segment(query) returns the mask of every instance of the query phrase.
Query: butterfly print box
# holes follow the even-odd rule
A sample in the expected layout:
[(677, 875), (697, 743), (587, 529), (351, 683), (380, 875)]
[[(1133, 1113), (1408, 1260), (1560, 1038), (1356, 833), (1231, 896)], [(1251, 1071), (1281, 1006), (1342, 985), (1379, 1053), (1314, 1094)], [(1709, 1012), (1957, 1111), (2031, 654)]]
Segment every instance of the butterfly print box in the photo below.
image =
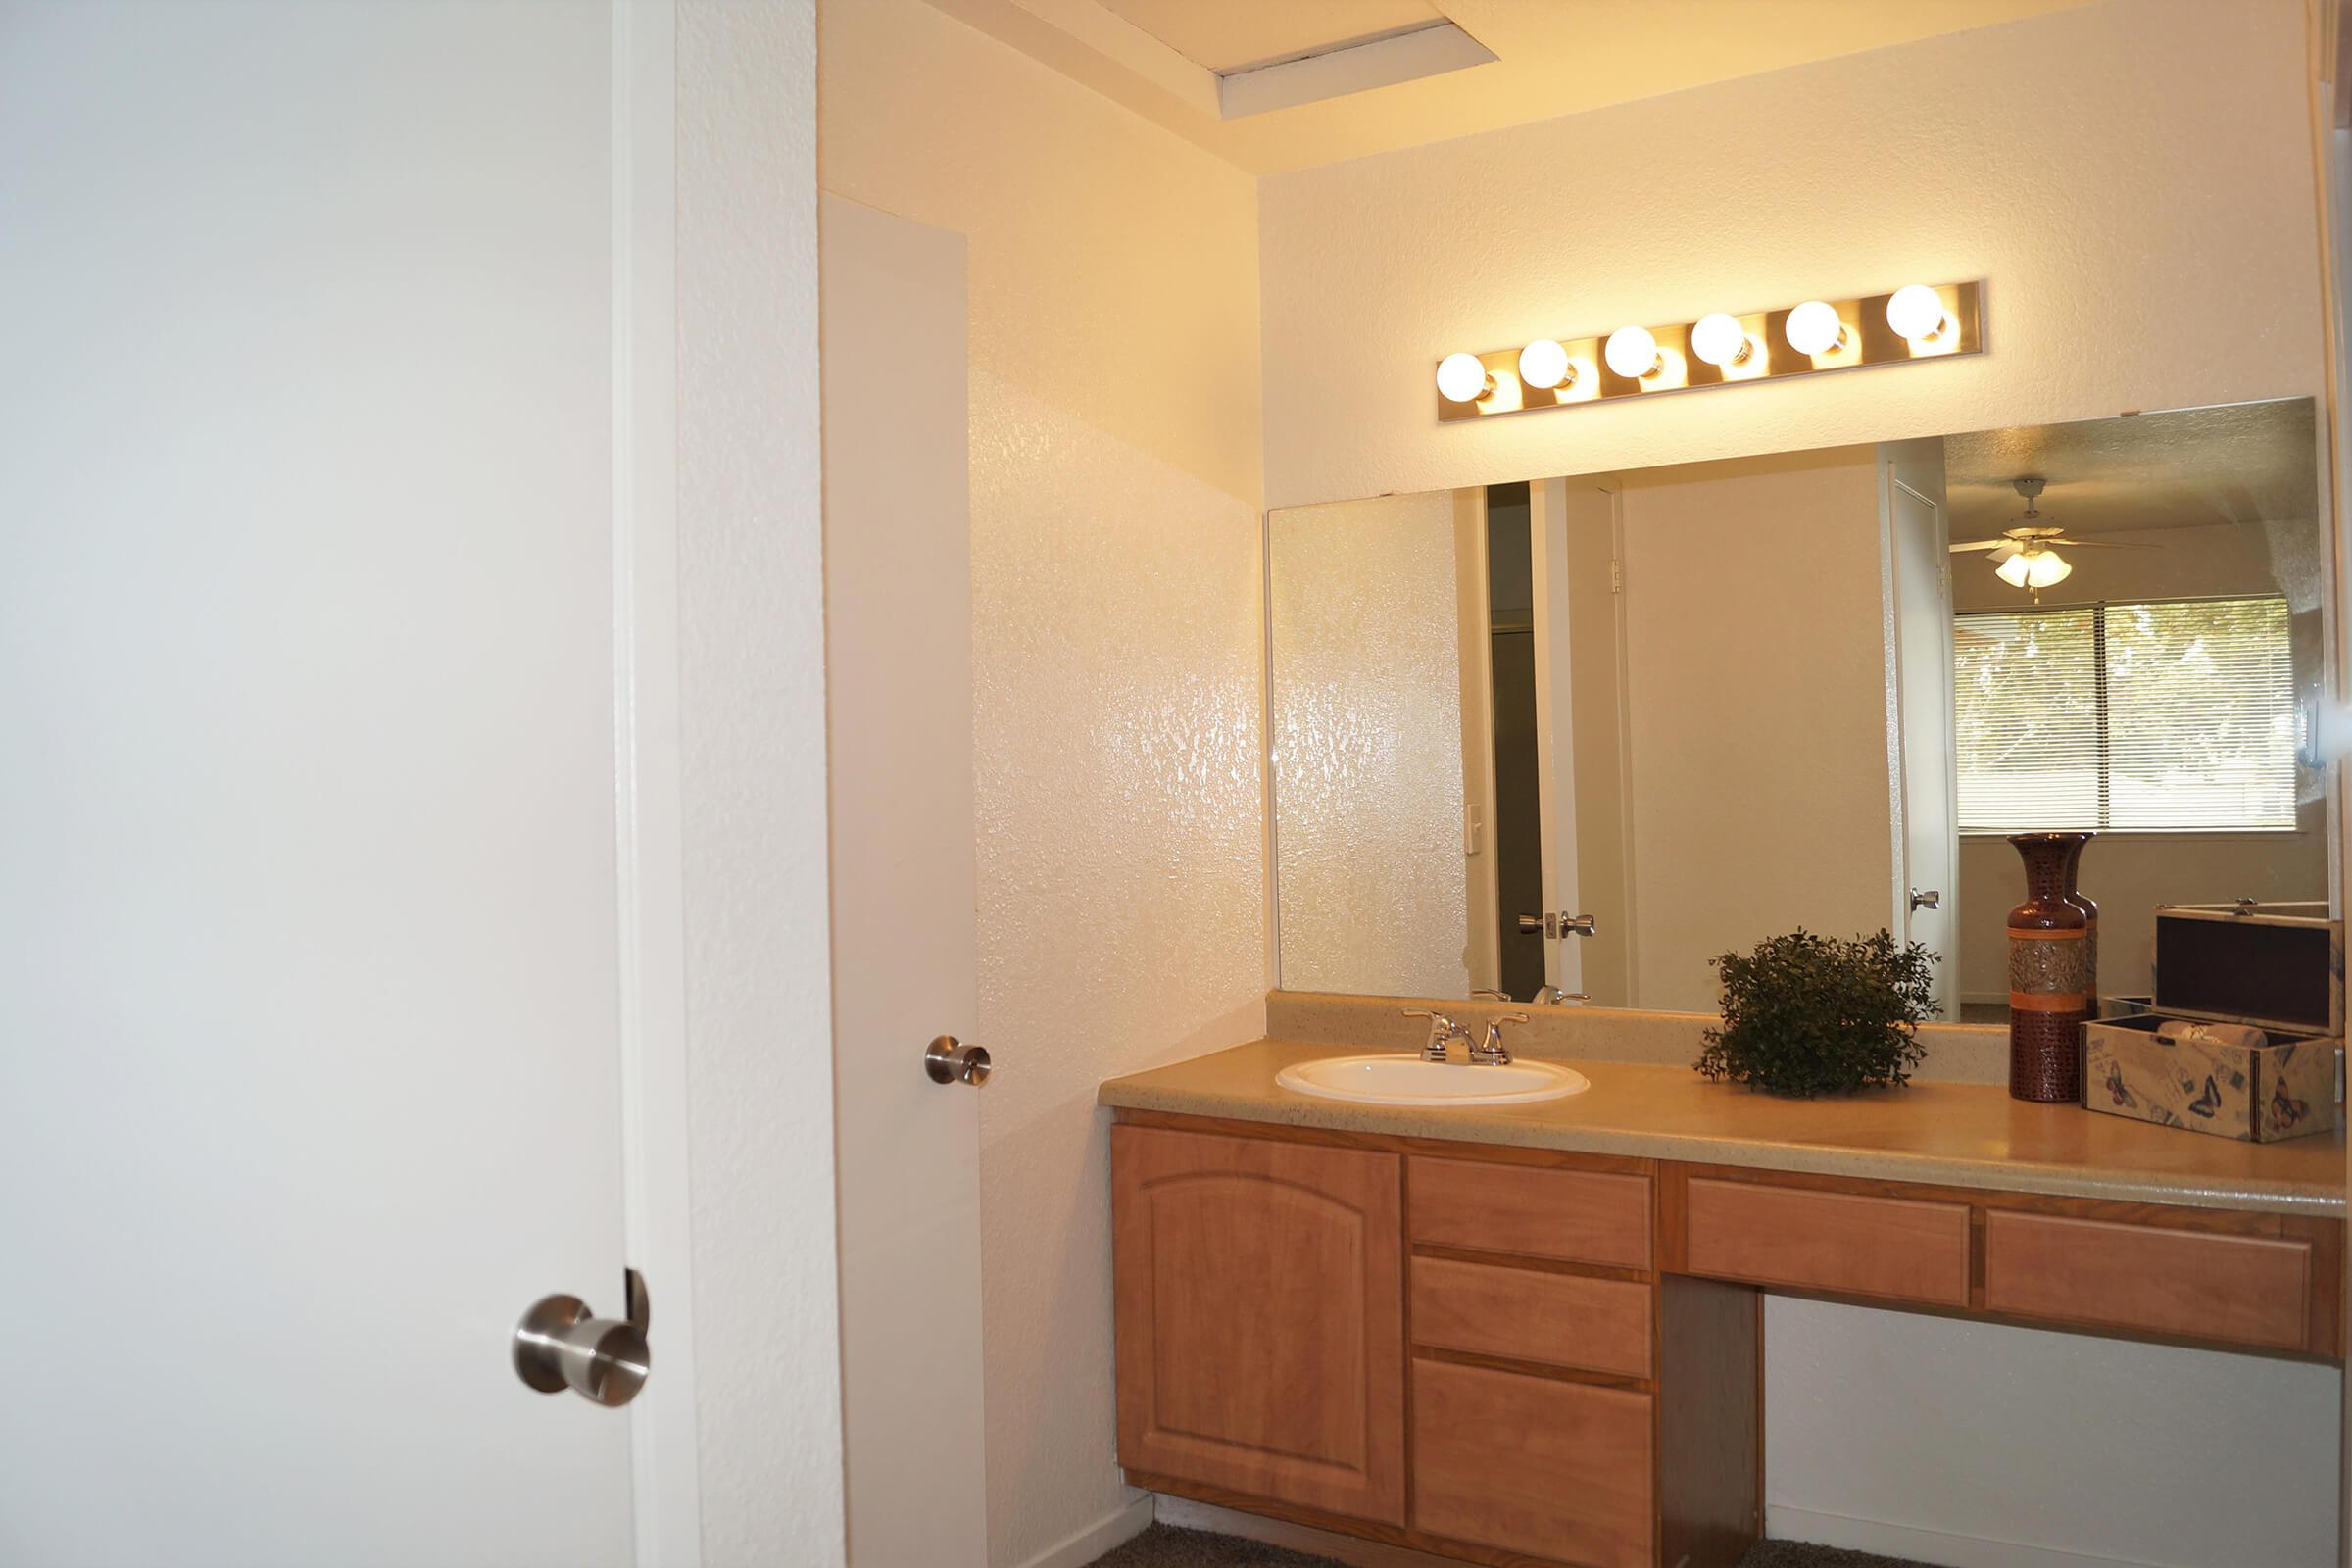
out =
[[(2342, 1019), (2342, 951), (2340, 929), (2320, 904), (2158, 906), (2153, 1008), (2147, 1012), (2103, 1017), (2084, 1025), (2083, 1102), (2089, 1109), (2246, 1141), (2271, 1142), (2335, 1130)], [(2249, 1025), (2265, 1032), (2270, 1043), (2260, 1047), (2156, 1039), (2158, 1027), (2174, 1018)]]

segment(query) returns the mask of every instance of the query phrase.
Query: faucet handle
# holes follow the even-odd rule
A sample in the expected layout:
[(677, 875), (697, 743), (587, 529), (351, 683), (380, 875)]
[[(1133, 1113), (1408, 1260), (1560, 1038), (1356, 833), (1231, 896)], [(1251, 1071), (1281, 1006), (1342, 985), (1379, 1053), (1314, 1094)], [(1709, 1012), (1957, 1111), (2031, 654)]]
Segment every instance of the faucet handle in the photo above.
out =
[(1442, 1062), (1447, 1060), (1447, 1050), (1451, 1039), (1460, 1038), (1467, 1042), (1467, 1030), (1448, 1015), (1432, 1009), (1401, 1008), (1400, 1015), (1428, 1019), (1430, 1028), (1422, 1053), (1423, 1059)]
[(1488, 1020), (1483, 1042), (1472, 1050), (1472, 1061), (1479, 1063), (1500, 1065), (1508, 1065), (1512, 1058), (1502, 1037), (1501, 1025), (1507, 1022), (1524, 1024), (1531, 1021), (1526, 1013), (1508, 1013), (1494, 1016)]
[(1516, 1000), (1508, 993), (1499, 989), (1480, 988), (1471, 991), (1469, 995), (1471, 1000), (1494, 1001), (1508, 1004)]

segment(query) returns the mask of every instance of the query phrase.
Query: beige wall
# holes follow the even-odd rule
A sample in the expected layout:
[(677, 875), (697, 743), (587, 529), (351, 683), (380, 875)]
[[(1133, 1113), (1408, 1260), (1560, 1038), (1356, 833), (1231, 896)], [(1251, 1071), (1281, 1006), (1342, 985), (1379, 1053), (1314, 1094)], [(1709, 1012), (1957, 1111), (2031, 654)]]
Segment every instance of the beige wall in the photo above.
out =
[[(2293, 0), (2110, 0), (2086, 8), (1269, 179), (1260, 186), (1268, 498), (1281, 506), (2088, 417), (2121, 412), (2319, 393), (2323, 377), (2302, 7)], [(2308, 1562), (2335, 1539), (2340, 1375), (2322, 1367), (2243, 1368), (2231, 1357), (1784, 1301), (1770, 1313), (1769, 1496), (1780, 1529), (1942, 1560), (2026, 1561), (2023, 1551), (1953, 1539), (1974, 1535), (2146, 1563)], [(1429, 375), (1443, 353), (1897, 285), (1980, 276), (1988, 280), (1988, 353), (1967, 360), (1439, 426)], [(2212, 1450), (2276, 1482), (2219, 1546), (2196, 1465)], [(1710, 799), (1731, 800), (1783, 754), (1724, 747)], [(1882, 753), (1872, 854), (1889, 855)], [(2095, 1446), (2081, 1438), (2082, 1409), (2099, 1411)], [(2022, 1358), (2006, 1335), (2032, 1335), (2036, 1355)]]
[[(2320, 391), (2314, 182), (2303, 106), (2303, 12), (2295, 0), (2108, 0), (2102, 4), (1264, 180), (1261, 190), (1267, 491), (1275, 506), (1493, 482)], [(1439, 426), (1431, 371), (1443, 353), (1840, 294), (1979, 275), (1988, 280), (1988, 353), (1969, 359)]]
[(1277, 512), (1268, 520), (1273, 773), (1278, 821), (1279, 967), (1285, 989), (1438, 996), (1467, 995), (1462, 668), (1465, 655), (1457, 607), (1455, 501), (1439, 492)]
[(1889, 921), (1892, 871), (1875, 447), (1642, 472), (1622, 480), (1639, 1002), (1646, 1007), (1712, 1011), (1719, 988), (1708, 958), (1798, 926), (1838, 936), (1877, 931)]
[(968, 235), (975, 691), (982, 1035), (1002, 1067), (981, 1099), (991, 1562), (1013, 1568), (1115, 1513), (1129, 1500), (1114, 1460), (1105, 1129), (1092, 1102), (1100, 1079), (1245, 1039), (1260, 1030), (1266, 982), (1259, 728), (1259, 451), (1255, 199), (1250, 178), (916, 0), (826, 0), (819, 13), (820, 179), (829, 191)]

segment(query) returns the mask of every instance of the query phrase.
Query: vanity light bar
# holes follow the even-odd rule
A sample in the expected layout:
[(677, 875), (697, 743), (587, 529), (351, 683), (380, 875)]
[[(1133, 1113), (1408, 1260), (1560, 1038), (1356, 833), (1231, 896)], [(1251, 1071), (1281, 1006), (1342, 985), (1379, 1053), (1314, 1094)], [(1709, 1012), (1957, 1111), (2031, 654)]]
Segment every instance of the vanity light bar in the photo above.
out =
[(1604, 335), (1534, 342), (1519, 348), (1450, 355), (1437, 367), (1438, 416), (1445, 421), (1982, 352), (1984, 335), (1983, 283), (1979, 280), (1948, 284), (1911, 284), (1887, 294), (1802, 303), (1788, 309), (1744, 314), (1712, 313), (1692, 322), (1651, 327), (1626, 326)]

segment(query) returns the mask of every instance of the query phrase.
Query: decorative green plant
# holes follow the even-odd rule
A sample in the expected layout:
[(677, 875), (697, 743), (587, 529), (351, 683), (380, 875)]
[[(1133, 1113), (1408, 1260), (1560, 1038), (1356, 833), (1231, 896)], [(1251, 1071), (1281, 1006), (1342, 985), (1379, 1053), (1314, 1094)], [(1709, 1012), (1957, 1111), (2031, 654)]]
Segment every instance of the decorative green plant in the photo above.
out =
[(1713, 1080), (1735, 1082), (1781, 1095), (1804, 1098), (1886, 1085), (1903, 1085), (1926, 1052), (1916, 1039), (1917, 1025), (1938, 1012), (1932, 999), (1934, 957), (1921, 943), (1899, 946), (1886, 929), (1867, 938), (1832, 939), (1800, 930), (1761, 942), (1748, 956), (1728, 953), (1709, 960), (1722, 973), (1722, 1025), (1708, 1030), (1696, 1070)]

